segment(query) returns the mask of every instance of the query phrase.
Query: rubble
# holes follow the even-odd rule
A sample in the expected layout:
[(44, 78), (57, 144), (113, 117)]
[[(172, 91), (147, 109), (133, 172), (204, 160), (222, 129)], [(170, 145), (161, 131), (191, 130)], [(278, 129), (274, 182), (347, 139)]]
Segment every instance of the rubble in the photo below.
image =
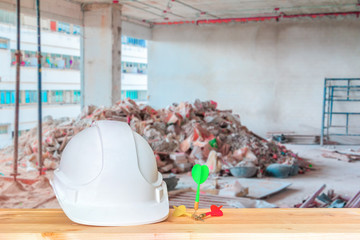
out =
[(176, 187), (179, 180), (180, 179), (175, 177), (177, 176), (174, 175), (172, 175), (166, 178), (163, 178), (163, 179), (165, 182), (167, 186), (167, 190), (170, 191), (174, 190)]
[(348, 151), (332, 150), (334, 151), (328, 150), (324, 150), (324, 151), (322, 154), (323, 157), (327, 158), (331, 158), (336, 159), (341, 161), (350, 162), (358, 160), (360, 160), (360, 153), (353, 150)]
[(211, 173), (219, 173), (221, 169), (221, 164), (219, 160), (218, 159), (218, 154), (215, 150), (211, 150), (209, 154), (207, 159), (206, 164), (208, 166), (210, 174)]
[(222, 196), (233, 197), (246, 197), (249, 193), (249, 188), (247, 187), (242, 186), (238, 181), (236, 181), (232, 184), (227, 184), (224, 188), (220, 189), (218, 195)]
[[(266, 168), (273, 163), (289, 166), (296, 165), (299, 173), (304, 173), (308, 168), (308, 163), (286, 148), (281, 144), (266, 140), (253, 133), (240, 123), (240, 118), (237, 114), (233, 114), (231, 110), (218, 110), (216, 101), (203, 101), (197, 100), (192, 104), (185, 102), (174, 104), (166, 108), (156, 110), (147, 105), (138, 105), (130, 99), (125, 99), (110, 107), (103, 107), (87, 106), (77, 118), (73, 120), (66, 118), (55, 120), (47, 117), (43, 124), (43, 155), (45, 170), (56, 169), (59, 163), (61, 154), (66, 145), (78, 132), (91, 125), (94, 121), (106, 119), (127, 122), (131, 128), (145, 138), (149, 143), (154, 151), (159, 171), (163, 173), (171, 172), (178, 173), (189, 171), (195, 163), (207, 164), (212, 174), (222, 175), (229, 172), (230, 168), (236, 167), (249, 166), (255, 167), (257, 177), (262, 177), (265, 173)], [(30, 171), (37, 169), (36, 156), (38, 152), (36, 130), (35, 128), (20, 137), (19, 144), (19, 165)], [(12, 146), (0, 151), (0, 156), (12, 165)]]
[(301, 203), (295, 205), (294, 207), (299, 208), (359, 208), (360, 206), (360, 191), (359, 191), (351, 198), (346, 197), (339, 194), (335, 194), (334, 190), (333, 189), (329, 189), (326, 194), (323, 192), (326, 186), (324, 183), (313, 195), (310, 196)]
[(0, 207), (3, 208), (53, 208), (55, 207), (58, 208), (60, 207), (57, 201), (48, 179), (46, 176), (42, 176), (33, 181), (18, 181), (13, 181), (12, 178), (0, 178)]

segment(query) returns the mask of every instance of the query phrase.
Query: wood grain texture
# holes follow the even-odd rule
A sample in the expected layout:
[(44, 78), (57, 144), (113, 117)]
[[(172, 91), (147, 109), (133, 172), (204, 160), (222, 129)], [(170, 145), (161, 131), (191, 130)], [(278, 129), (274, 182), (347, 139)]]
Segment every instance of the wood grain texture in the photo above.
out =
[[(89, 240), (96, 239), (271, 239), (275, 240), (290, 239), (294, 240), (299, 239), (303, 240), (322, 239), (360, 239), (360, 209), (235, 209), (223, 209), (224, 217), (209, 217), (203, 222), (195, 221), (187, 217), (172, 218), (171, 214), (166, 221), (159, 223), (139, 226), (123, 227), (95, 227), (76, 224), (68, 219), (61, 209), (0, 209), (0, 240), (17, 239), (35, 240), (42, 239), (85, 239)], [(200, 208), (199, 212), (206, 212)]]

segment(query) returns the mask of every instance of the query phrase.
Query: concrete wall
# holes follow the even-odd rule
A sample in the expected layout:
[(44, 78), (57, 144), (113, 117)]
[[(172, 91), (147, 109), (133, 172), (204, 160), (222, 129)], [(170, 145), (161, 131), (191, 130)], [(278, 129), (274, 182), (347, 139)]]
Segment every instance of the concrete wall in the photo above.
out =
[(83, 68), (83, 86), (82, 90), (83, 104), (88, 105), (92, 104), (100, 106), (110, 106), (121, 99), (121, 11), (121, 7), (116, 4), (99, 4), (95, 3), (84, 6), (84, 29), (83, 48), (84, 46), (83, 59), (84, 63)]
[(149, 45), (149, 68), (148, 72), (149, 84), (150, 104), (156, 107), (163, 107), (173, 102), (192, 101), (198, 98), (203, 100), (210, 99), (217, 101), (220, 109), (232, 109), (241, 116), (242, 123), (255, 132), (265, 136), (267, 131), (294, 131), (300, 133), (320, 134), (323, 91), (323, 82), (325, 77), (360, 77), (360, 19), (337, 20), (331, 18), (321, 20), (308, 20), (300, 22), (267, 22), (263, 23), (203, 25), (159, 26), (153, 28), (152, 34), (153, 38)]
[(136, 38), (150, 40), (151, 38), (151, 29), (148, 27), (137, 24), (132, 22), (126, 21), (122, 21), (122, 35), (129, 36)]

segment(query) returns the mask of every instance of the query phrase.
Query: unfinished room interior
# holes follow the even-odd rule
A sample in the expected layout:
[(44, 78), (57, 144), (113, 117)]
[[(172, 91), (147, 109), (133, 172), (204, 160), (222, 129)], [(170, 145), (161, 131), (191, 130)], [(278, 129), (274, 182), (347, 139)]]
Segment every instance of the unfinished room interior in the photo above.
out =
[(360, 90), (360, 0), (118, 0), (0, 0), (0, 239), (56, 239), (241, 239), (305, 239), (360, 239)]

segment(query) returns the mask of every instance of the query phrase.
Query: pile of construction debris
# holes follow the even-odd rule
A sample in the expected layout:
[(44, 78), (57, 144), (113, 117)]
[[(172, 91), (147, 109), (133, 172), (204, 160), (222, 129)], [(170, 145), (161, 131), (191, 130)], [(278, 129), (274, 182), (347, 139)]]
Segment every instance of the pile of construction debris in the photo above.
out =
[[(283, 177), (305, 172), (309, 164), (287, 149), (282, 144), (266, 140), (249, 131), (246, 127), (241, 125), (239, 116), (230, 110), (218, 110), (216, 101), (203, 101), (197, 100), (192, 104), (185, 102), (174, 104), (166, 108), (156, 110), (147, 105), (138, 105), (133, 101), (128, 99), (119, 102), (111, 107), (101, 107), (89, 106), (84, 109), (77, 119), (71, 120), (66, 118), (57, 120), (47, 117), (43, 125), (43, 157), (45, 170), (57, 168), (61, 154), (69, 140), (80, 131), (90, 126), (94, 121), (106, 119), (127, 122), (133, 130), (137, 132), (147, 140), (155, 152), (159, 171), (164, 173), (168, 172), (179, 173), (189, 171), (195, 163), (208, 164), (211, 173), (218, 174), (229, 174), (230, 169), (240, 169), (240, 176), (243, 170), (252, 169), (253, 176), (262, 177), (269, 167), (268, 173), (275, 176), (280, 171)], [(37, 142), (36, 129), (33, 129), (20, 137), (19, 146), (20, 151), (19, 155), (20, 166), (26, 167), (27, 171), (36, 170)], [(13, 147), (8, 147), (0, 152), (0, 156), (8, 159), (10, 165)], [(239, 171), (233, 171), (236, 175)]]
[(326, 186), (325, 184), (318, 189), (314, 194), (310, 196), (301, 203), (295, 205), (294, 207), (299, 208), (359, 208), (360, 206), (360, 191), (356, 193), (353, 197), (349, 198), (335, 193), (333, 189), (329, 189), (326, 194), (323, 192)]

